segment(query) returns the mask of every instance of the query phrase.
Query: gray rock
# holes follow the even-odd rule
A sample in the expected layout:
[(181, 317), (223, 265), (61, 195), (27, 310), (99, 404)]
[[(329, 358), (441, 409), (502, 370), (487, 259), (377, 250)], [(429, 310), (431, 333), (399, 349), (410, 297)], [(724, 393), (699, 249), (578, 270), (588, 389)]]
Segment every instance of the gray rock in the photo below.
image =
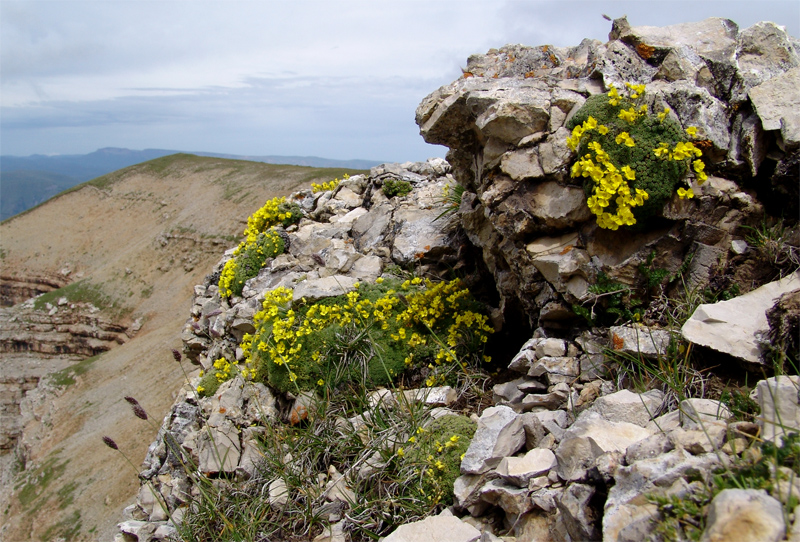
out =
[(790, 36), (786, 33), (785, 29), (771, 22), (763, 21), (745, 29), (739, 34), (736, 51), (737, 75), (733, 91), (732, 101), (743, 101), (749, 90), (772, 79), (789, 70), (800, 65), (800, 58), (792, 45)]
[(785, 150), (789, 151), (797, 149), (800, 144), (800, 100), (797, 89), (800, 84), (800, 67), (795, 67), (751, 89), (748, 94), (760, 119), (764, 130), (780, 130), (781, 136)]
[(529, 492), (526, 485), (524, 489), (507, 484), (504, 480), (497, 479), (491, 481), (482, 487), (480, 494), (481, 499), (488, 503), (502, 508), (508, 516), (515, 517), (527, 512), (533, 508), (533, 503), (529, 497)]
[(671, 337), (669, 331), (658, 329), (650, 328), (643, 326), (632, 325), (628, 326), (614, 326), (609, 329), (610, 345), (614, 350), (622, 353), (636, 356), (640, 355), (650, 358), (656, 358), (665, 356)]
[(354, 284), (358, 282), (355, 278), (343, 275), (334, 275), (321, 278), (304, 280), (300, 282), (295, 286), (293, 294), (293, 300), (298, 301), (304, 297), (307, 301), (315, 301), (324, 298), (342, 295), (354, 290)]
[(403, 265), (415, 262), (420, 254), (432, 258), (438, 257), (450, 251), (446, 235), (443, 231), (443, 222), (434, 220), (442, 211), (437, 209), (426, 210), (402, 208), (395, 211), (394, 220), (399, 227), (395, 236), (392, 251), (392, 258), (398, 264)]
[(241, 450), (239, 431), (230, 420), (223, 418), (218, 420), (216, 426), (210, 426), (211, 419), (205, 428), (199, 432), (197, 439), (199, 464), (198, 468), (202, 473), (217, 473), (222, 472), (231, 473), (235, 471), (239, 463)]
[(758, 338), (769, 331), (766, 312), (783, 293), (800, 288), (800, 273), (797, 272), (778, 281), (770, 283), (739, 297), (713, 304), (701, 304), (681, 329), (682, 336), (687, 340), (756, 364), (764, 364)]
[(461, 474), (480, 474), (497, 466), (502, 458), (510, 456), (517, 452), (525, 443), (525, 433), (521, 419), (512, 409), (506, 406), (497, 406), (486, 409), (479, 419), (475, 434), (465, 454), (461, 464)]
[(572, 540), (600, 540), (599, 516), (597, 511), (591, 507), (590, 501), (596, 491), (593, 486), (582, 484), (570, 484), (556, 501), (561, 518)]
[(623, 507), (627, 505), (636, 505), (641, 502), (641, 496), (653, 492), (658, 488), (669, 487), (688, 473), (706, 479), (714, 469), (720, 465), (716, 454), (709, 454), (694, 456), (683, 450), (676, 450), (648, 459), (642, 459), (629, 466), (619, 466), (615, 473), (615, 484), (610, 490), (604, 507), (603, 524), (603, 540), (619, 540), (619, 534), (629, 523), (631, 512)]
[(625, 462), (630, 465), (637, 461), (645, 459), (650, 459), (669, 452), (676, 447), (670, 437), (666, 434), (659, 432), (631, 445), (626, 449), (625, 458)]
[(518, 181), (526, 179), (539, 178), (543, 177), (544, 173), (540, 164), (539, 155), (537, 148), (525, 148), (509, 152), (504, 154), (500, 162), (500, 169), (514, 180)]
[(282, 509), (289, 503), (289, 491), (286, 483), (283, 478), (278, 478), (271, 481), (268, 486), (268, 499), (271, 507), (277, 509)]
[(710, 453), (720, 450), (726, 435), (726, 427), (717, 425), (706, 425), (701, 429), (695, 429), (687, 430), (680, 428), (675, 429), (670, 432), (668, 436), (674, 448), (683, 449), (694, 455)]
[(734, 540), (742, 542), (777, 542), (784, 539), (786, 527), (781, 503), (762, 490), (748, 489), (725, 489), (715, 496), (710, 505), (705, 530), (700, 542), (713, 542), (727, 540)]
[(587, 469), (594, 466), (596, 459), (606, 452), (620, 452), (624, 453), (628, 446), (649, 437), (652, 433), (643, 427), (625, 422), (609, 422), (593, 412), (585, 412), (579, 418), (566, 432), (556, 450), (556, 455), (558, 462), (558, 475), (565, 480), (581, 480), (585, 475)]
[(521, 457), (509, 457), (503, 458), (497, 467), (496, 472), (505, 480), (521, 488), (528, 487), (529, 480), (547, 473), (556, 466), (556, 458), (552, 451), (546, 449), (534, 448)]

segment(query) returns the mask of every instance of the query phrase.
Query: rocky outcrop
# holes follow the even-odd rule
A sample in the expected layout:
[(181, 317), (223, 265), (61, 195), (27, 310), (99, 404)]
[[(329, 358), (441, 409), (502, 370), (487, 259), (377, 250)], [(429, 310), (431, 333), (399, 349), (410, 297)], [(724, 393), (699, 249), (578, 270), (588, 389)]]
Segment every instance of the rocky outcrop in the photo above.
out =
[(0, 307), (9, 307), (35, 297), (39, 295), (62, 287), (69, 283), (68, 275), (70, 274), (70, 270), (66, 268), (59, 274), (31, 274), (21, 275), (6, 273), (0, 273)]
[[(626, 284), (634, 283), (637, 266), (654, 250), (658, 267), (674, 272), (692, 255), (691, 287), (701, 286), (709, 280), (710, 267), (726, 261), (733, 241), (743, 234), (736, 228), (762, 214), (762, 207), (743, 187), (762, 188), (766, 183), (783, 192), (796, 194), (798, 153), (795, 132), (800, 125), (795, 109), (783, 97), (797, 93), (779, 90), (790, 87), (800, 62), (796, 40), (770, 22), (740, 31), (731, 20), (713, 19), (663, 28), (632, 27), (623, 19), (615, 21), (608, 43), (587, 40), (571, 48), (509, 46), (470, 58), (463, 78), (432, 93), (419, 105), (415, 116), (425, 141), (448, 146), (454, 177), (468, 189), (462, 199), (463, 224), (471, 241), (483, 251), (484, 259), (495, 278), (506, 319), (527, 318), (532, 326), (557, 327), (570, 317), (566, 307), (580, 299), (601, 270)], [(611, 83), (621, 87), (627, 82), (647, 85), (647, 99), (650, 106), (669, 107), (683, 126), (697, 126), (712, 177), (700, 196), (691, 202), (675, 200), (665, 209), (659, 226), (625, 233), (601, 230), (588, 218), (582, 189), (571, 180), (568, 167), (575, 155), (566, 145), (566, 122), (591, 95), (607, 91)], [(793, 181), (771, 172), (794, 171)], [(780, 210), (796, 215), (783, 198)]]
[(48, 303), (43, 310), (35, 310), (33, 301), (29, 301), (10, 310), (0, 308), (0, 353), (34, 353), (42, 357), (63, 356), (74, 356), (89, 357), (99, 354), (127, 341), (134, 333), (138, 326), (130, 327), (111, 321), (100, 313), (98, 309), (87, 303), (72, 303), (63, 298), (54, 305)]

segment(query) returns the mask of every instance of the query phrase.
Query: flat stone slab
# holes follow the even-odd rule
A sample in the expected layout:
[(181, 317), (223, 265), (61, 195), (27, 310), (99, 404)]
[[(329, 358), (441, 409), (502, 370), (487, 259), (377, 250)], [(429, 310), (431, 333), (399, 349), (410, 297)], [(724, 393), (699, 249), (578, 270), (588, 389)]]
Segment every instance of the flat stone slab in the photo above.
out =
[(433, 516), (423, 520), (403, 525), (399, 527), (392, 533), (384, 539), (384, 542), (475, 542), (481, 538), (481, 533), (474, 527), (453, 516)]
[(782, 294), (800, 288), (800, 271), (780, 280), (765, 285), (739, 297), (713, 304), (702, 304), (697, 308), (692, 316), (680, 330), (685, 340), (722, 352), (752, 363), (763, 364), (761, 349), (759, 345), (759, 338), (769, 331), (766, 311), (771, 308)]

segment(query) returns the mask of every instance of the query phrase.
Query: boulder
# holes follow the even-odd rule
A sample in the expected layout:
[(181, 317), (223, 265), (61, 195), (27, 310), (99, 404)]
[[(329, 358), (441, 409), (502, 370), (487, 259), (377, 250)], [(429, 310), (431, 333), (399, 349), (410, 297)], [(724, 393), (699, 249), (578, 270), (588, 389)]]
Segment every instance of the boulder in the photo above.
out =
[(797, 90), (800, 86), (800, 67), (795, 67), (750, 89), (748, 94), (755, 108), (764, 130), (779, 130), (785, 151), (796, 151), (800, 145), (800, 100)]
[(657, 358), (666, 356), (667, 350), (671, 337), (669, 332), (665, 330), (650, 328), (643, 326), (631, 325), (629, 326), (614, 326), (609, 329), (610, 345), (612, 349), (621, 353), (636, 356), (643, 356), (649, 358)]
[(586, 474), (586, 470), (594, 466), (597, 459), (606, 452), (620, 452), (624, 453), (628, 446), (649, 437), (652, 433), (648, 430), (640, 426), (625, 422), (609, 422), (594, 412), (585, 412), (579, 418), (565, 433), (555, 452), (558, 463), (558, 475), (565, 480), (581, 480)]

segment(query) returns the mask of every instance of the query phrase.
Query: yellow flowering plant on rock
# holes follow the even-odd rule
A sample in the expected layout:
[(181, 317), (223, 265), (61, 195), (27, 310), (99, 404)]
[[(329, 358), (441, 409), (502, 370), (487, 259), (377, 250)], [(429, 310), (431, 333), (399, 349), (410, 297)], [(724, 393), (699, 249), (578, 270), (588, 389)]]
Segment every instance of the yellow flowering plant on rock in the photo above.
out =
[(255, 277), (267, 259), (281, 254), (285, 248), (285, 241), (274, 227), (278, 225), (285, 227), (298, 222), (303, 216), (301, 209), (297, 204), (287, 202), (284, 197), (270, 199), (259, 209), (248, 218), (248, 225), (244, 232), (244, 239), (234, 251), (233, 258), (227, 261), (222, 269), (218, 283), (221, 297), (230, 297), (234, 295), (241, 295), (245, 282), (251, 278)]
[(493, 330), (481, 306), (457, 280), (437, 283), (415, 278), (402, 282), (395, 278), (362, 285), (347, 294), (307, 303), (302, 300), (292, 302), (293, 290), (281, 287), (266, 293), (261, 310), (253, 317), (256, 330), (248, 345), (245, 364), (252, 379), (267, 383), (282, 392), (315, 389), (333, 389), (344, 383), (354, 383), (367, 387), (385, 385), (414, 370), (428, 386), (441, 385), (451, 379), (455, 373), (481, 361), (485, 345)]
[(569, 148), (577, 152), (578, 157), (571, 169), (571, 177), (584, 179), (588, 207), (595, 216), (600, 227), (612, 230), (625, 226), (633, 226), (637, 221), (655, 215), (676, 192), (680, 198), (693, 198), (694, 192), (688, 174), (700, 185), (707, 179), (701, 150), (690, 140), (697, 136), (696, 127), (689, 127), (684, 131), (666, 108), (657, 114), (652, 114), (644, 100), (646, 86), (627, 83), (623, 94), (612, 84), (608, 93), (590, 97), (566, 125), (572, 134), (566, 139)]
[[(335, 190), (341, 181), (337, 178), (333, 179), (333, 180), (319, 184), (320, 183), (311, 183), (312, 193), (315, 193)], [(342, 180), (346, 180), (350, 178), (349, 174), (344, 174)]]

